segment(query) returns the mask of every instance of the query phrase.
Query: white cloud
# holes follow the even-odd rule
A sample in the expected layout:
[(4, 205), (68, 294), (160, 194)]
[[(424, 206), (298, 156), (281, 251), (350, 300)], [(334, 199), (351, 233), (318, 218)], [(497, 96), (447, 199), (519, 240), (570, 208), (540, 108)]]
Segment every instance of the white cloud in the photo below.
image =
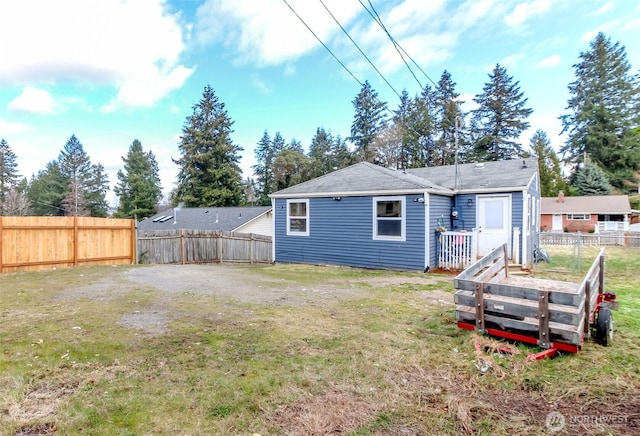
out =
[[(316, 49), (321, 45), (282, 0), (237, 0), (233, 1), (223, 0), (208, 0), (198, 8), (195, 29), (195, 38), (202, 45), (221, 43), (226, 47), (236, 63), (243, 64), (251, 63), (260, 66), (278, 65), (296, 59), (312, 50)], [(287, 1), (319, 38), (325, 42), (334, 34), (341, 31), (319, 1), (289, 0)], [(344, 27), (362, 8), (358, 2), (345, 2), (341, 0), (323, 0)]]
[(23, 112), (49, 114), (54, 114), (57, 112), (55, 100), (49, 92), (45, 90), (32, 87), (25, 87), (21, 94), (8, 103), (9, 109), (16, 112)]
[(540, 61), (536, 64), (536, 68), (544, 68), (553, 67), (559, 65), (561, 61), (561, 57), (558, 55), (552, 55)]
[(253, 86), (260, 90), (261, 92), (265, 94), (269, 94), (273, 91), (272, 87), (267, 84), (266, 82), (256, 75), (253, 75), (251, 79), (252, 81)]
[(517, 26), (522, 24), (534, 16), (539, 15), (551, 10), (552, 2), (551, 0), (533, 0), (529, 2), (522, 3), (515, 7), (513, 11), (504, 18), (505, 23), (510, 26)]
[[(191, 69), (180, 64), (179, 59), (184, 49), (183, 35), (184, 29), (180, 27), (180, 17), (169, 13), (166, 9), (164, 0), (139, 0), (135, 1), (105, 0), (98, 2), (89, 2), (82, 0), (65, 0), (51, 1), (24, 0), (17, 2), (1, 2), (0, 7), (0, 40), (12, 42), (3, 46), (0, 67), (0, 83), (13, 84), (23, 84), (46, 83), (50, 85), (78, 81), (92, 84), (114, 86), (118, 92), (117, 103), (128, 105), (149, 105), (182, 84), (191, 73)], [(149, 91), (131, 91), (141, 84), (152, 85)]]
[(594, 15), (600, 15), (606, 12), (611, 9), (614, 5), (613, 2), (607, 2), (594, 12)]
[(516, 67), (519, 62), (524, 59), (525, 59), (525, 55), (522, 53), (518, 53), (516, 54), (510, 55), (506, 57), (499, 61), (500, 65), (509, 69), (510, 68), (512, 69)]
[(24, 124), (0, 119), (0, 131), (3, 134), (10, 134), (24, 132), (30, 129), (28, 126)]

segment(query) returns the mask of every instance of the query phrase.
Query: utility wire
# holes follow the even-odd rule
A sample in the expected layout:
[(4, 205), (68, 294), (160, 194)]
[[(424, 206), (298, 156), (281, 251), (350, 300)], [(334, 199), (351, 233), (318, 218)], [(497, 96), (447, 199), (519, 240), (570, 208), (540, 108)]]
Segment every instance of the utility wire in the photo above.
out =
[[(371, 8), (375, 14), (375, 16), (370, 12), (362, 2), (362, 0), (359, 0), (361, 4), (380, 26), (385, 32), (393, 44), (394, 47), (397, 52), (405, 65), (411, 74), (418, 84), (421, 90), (423, 86), (407, 62), (404, 56), (400, 50), (401, 48), (397, 42), (390, 34), (382, 22), (381, 18), (373, 6), (370, 0), (369, 0), (369, 4)], [(408, 54), (406, 56), (410, 58)]]
[(340, 61), (337, 57), (330, 49), (316, 34), (309, 26), (304, 20), (293, 8), (286, 0), (282, 0), (296, 16), (313, 35), (322, 45), (334, 58), (351, 76), (355, 80), (363, 87), (363, 84), (349, 69), (345, 64)]
[(407, 63), (403, 55), (399, 52), (401, 51), (407, 56), (416, 67), (435, 87), (439, 86), (431, 78), (419, 65), (406, 51), (395, 39), (389, 32), (386, 27), (383, 23), (379, 15), (370, 0), (368, 0), (369, 5), (371, 10), (360, 0), (359, 1), (363, 7), (371, 16), (378, 25), (382, 28), (394, 45), (394, 46), (400, 55), (403, 61), (407, 67), (422, 89), (422, 85)]
[(401, 98), (400, 94), (396, 90), (389, 82), (385, 77), (378, 69), (371, 60), (364, 52), (349, 34), (326, 5), (323, 0), (319, 0), (325, 9), (344, 33), (363, 56), (383, 80), (393, 91), (399, 98)]

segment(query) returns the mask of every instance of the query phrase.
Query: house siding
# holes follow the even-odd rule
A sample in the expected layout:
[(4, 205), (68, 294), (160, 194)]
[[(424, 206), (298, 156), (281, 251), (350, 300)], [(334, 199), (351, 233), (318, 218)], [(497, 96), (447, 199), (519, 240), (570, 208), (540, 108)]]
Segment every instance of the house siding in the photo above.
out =
[(286, 199), (276, 199), (274, 212), (275, 226), (275, 235), (274, 262), (329, 264), (344, 265), (358, 267), (407, 270), (424, 270), (425, 249), (425, 204), (414, 200), (422, 196), (408, 195), (405, 197), (406, 217), (406, 241), (373, 240), (373, 200), (371, 196), (342, 197), (339, 202), (330, 197), (309, 198), (309, 236), (288, 236), (286, 230)]
[(234, 231), (242, 233), (250, 233), (264, 235), (273, 237), (273, 221), (272, 212), (268, 210), (268, 212), (260, 216), (246, 224), (241, 226), (234, 230)]

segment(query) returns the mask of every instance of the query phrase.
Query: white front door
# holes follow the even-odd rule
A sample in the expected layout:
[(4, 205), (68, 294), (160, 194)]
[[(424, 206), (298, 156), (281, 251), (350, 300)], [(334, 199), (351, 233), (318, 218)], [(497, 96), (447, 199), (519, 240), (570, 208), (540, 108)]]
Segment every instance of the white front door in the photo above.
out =
[(478, 255), (483, 256), (502, 244), (507, 243), (509, 255), (510, 257), (510, 246), (509, 242), (510, 238), (511, 216), (511, 196), (486, 196), (478, 197), (478, 208), (477, 212), (478, 216), (477, 220), (479, 233), (478, 236)]
[(552, 230), (555, 231), (561, 231), (563, 230), (562, 223), (563, 225), (562, 214), (553, 214), (552, 219)]

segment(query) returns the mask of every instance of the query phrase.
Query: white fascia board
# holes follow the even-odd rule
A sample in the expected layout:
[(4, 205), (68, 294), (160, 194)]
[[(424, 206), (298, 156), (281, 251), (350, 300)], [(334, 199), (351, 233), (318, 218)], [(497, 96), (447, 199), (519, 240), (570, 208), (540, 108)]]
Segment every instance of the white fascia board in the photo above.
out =
[(443, 195), (453, 196), (455, 194), (450, 190), (427, 189), (421, 188), (423, 189), (399, 190), (373, 191), (344, 191), (317, 193), (278, 194), (272, 194), (269, 196), (273, 199), (282, 198), (315, 198), (332, 197), (377, 196), (418, 195), (428, 193), (433, 193)]

